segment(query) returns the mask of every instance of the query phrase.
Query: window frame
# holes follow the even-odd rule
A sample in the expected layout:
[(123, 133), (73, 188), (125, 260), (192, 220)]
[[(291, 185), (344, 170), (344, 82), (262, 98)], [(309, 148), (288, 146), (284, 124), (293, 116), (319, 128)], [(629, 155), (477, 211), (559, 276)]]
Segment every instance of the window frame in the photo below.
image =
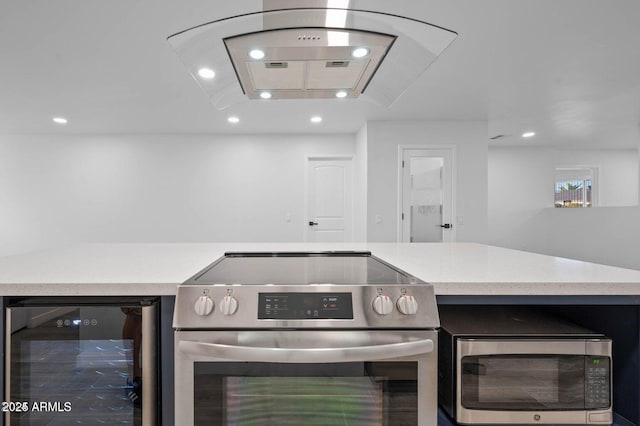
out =
[(554, 176), (554, 198), (553, 202), (554, 208), (570, 208), (572, 207), (557, 206), (555, 200), (556, 188), (559, 182), (576, 181), (583, 181), (583, 188), (586, 188), (586, 183), (589, 179), (591, 182), (591, 205), (587, 205), (586, 200), (586, 191), (583, 192), (583, 203), (581, 208), (590, 208), (599, 206), (599, 184), (598, 180), (599, 170), (599, 166), (575, 165), (568, 165), (564, 166), (556, 166)]

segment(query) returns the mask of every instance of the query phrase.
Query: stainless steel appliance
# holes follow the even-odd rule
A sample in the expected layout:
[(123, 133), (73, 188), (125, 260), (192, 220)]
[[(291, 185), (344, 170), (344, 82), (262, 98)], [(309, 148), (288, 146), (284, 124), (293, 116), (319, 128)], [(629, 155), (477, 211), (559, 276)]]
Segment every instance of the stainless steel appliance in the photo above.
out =
[(329, 253), (228, 253), (178, 288), (174, 317), (175, 339), (175, 381), (176, 425), (337, 425), (365, 426), (380, 425), (434, 426), (437, 422), (437, 329), (439, 322), (433, 287), (365, 252), (333, 252)]
[(157, 301), (151, 298), (109, 297), (36, 297), (32, 298), (10, 298), (6, 312), (5, 392), (3, 406), (5, 425), (122, 424), (148, 426), (157, 425), (157, 357), (156, 351), (157, 329)]
[(517, 308), (465, 306), (440, 306), (442, 324), (439, 351), (439, 403), (458, 424), (559, 424), (566, 425), (611, 424), (613, 420), (612, 402), (612, 361), (611, 340), (599, 334), (545, 313), (523, 307)]

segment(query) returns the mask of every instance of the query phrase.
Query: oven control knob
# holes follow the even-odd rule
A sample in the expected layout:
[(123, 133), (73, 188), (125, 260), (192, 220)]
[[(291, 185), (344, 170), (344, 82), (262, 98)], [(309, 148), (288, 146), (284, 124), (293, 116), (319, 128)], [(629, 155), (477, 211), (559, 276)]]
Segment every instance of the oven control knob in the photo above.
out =
[(397, 299), (396, 305), (399, 311), (403, 314), (407, 315), (411, 315), (416, 314), (418, 307), (417, 302), (413, 296), (404, 294)]
[(237, 310), (238, 306), (238, 302), (236, 298), (230, 295), (226, 295), (220, 302), (219, 307), (220, 310), (223, 315), (233, 315)]
[(210, 315), (213, 310), (215, 305), (213, 300), (207, 295), (201, 295), (196, 301), (194, 307), (196, 314), (203, 316)]
[(389, 296), (384, 295), (380, 293), (373, 301), (373, 310), (378, 314), (383, 315), (387, 315), (393, 311), (393, 304)]

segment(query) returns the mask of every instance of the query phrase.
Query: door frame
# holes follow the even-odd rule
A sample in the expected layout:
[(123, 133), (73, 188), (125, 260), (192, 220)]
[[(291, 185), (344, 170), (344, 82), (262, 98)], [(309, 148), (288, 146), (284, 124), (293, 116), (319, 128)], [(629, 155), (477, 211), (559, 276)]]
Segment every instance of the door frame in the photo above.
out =
[(310, 165), (312, 161), (349, 161), (350, 165), (351, 199), (349, 205), (345, 211), (348, 211), (349, 219), (345, 221), (345, 242), (354, 242), (354, 209), (355, 205), (354, 198), (354, 191), (355, 187), (354, 182), (355, 175), (354, 164), (354, 155), (347, 154), (343, 155), (338, 154), (336, 155), (305, 155), (304, 187), (304, 200), (303, 213), (304, 217), (303, 224), (303, 242), (309, 242), (308, 234), (309, 208), (310, 203), (309, 196), (309, 179)]
[(398, 188), (397, 209), (397, 233), (396, 240), (403, 243), (403, 222), (402, 218), (403, 204), (403, 169), (402, 164), (405, 152), (414, 150), (427, 151), (449, 151), (451, 155), (451, 222), (453, 226), (450, 234), (451, 238), (451, 242), (457, 241), (456, 199), (457, 193), (457, 145), (450, 144), (416, 145), (412, 144), (398, 144), (398, 155), (397, 168), (398, 172), (397, 179)]

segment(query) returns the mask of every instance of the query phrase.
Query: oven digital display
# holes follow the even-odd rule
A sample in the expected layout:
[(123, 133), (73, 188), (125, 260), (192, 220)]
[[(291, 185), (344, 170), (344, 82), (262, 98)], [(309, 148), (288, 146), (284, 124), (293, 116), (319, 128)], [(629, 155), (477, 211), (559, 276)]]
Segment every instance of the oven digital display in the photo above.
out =
[(318, 319), (353, 319), (352, 298), (350, 293), (259, 293), (258, 314), (258, 319), (295, 320)]

